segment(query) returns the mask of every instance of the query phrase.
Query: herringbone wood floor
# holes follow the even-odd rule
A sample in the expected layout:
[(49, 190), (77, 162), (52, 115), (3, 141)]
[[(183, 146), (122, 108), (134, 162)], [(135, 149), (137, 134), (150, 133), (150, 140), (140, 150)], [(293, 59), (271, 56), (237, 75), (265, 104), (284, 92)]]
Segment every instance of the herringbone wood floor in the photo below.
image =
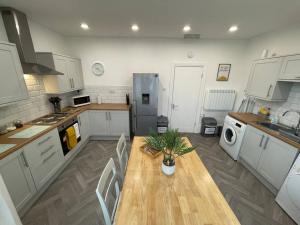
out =
[[(103, 224), (102, 216), (95, 193), (95, 189), (101, 173), (110, 157), (113, 157), (117, 163), (117, 160), (115, 151), (116, 141), (91, 141), (63, 172), (22, 219), (23, 225), (94, 225)], [(190, 139), (193, 145), (198, 145), (197, 151), (207, 168), (228, 202), (240, 221), (242, 225), (296, 225), (276, 203), (272, 194), (245, 168), (239, 163), (232, 160), (218, 145), (218, 138), (204, 138), (197, 134), (186, 134)]]

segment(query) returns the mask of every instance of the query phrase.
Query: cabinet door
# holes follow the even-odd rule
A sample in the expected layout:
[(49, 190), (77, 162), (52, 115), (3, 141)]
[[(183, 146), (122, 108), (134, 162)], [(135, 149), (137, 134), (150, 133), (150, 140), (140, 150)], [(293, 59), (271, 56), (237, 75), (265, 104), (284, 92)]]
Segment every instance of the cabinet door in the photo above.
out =
[(267, 99), (272, 99), (272, 96), (274, 92), (282, 60), (281, 58), (275, 58), (273, 59), (268, 59), (264, 60), (256, 61), (253, 65), (250, 83), (248, 93), (253, 96), (260, 98)]
[(240, 157), (245, 161), (252, 167), (255, 169), (257, 168), (258, 164), (262, 151), (262, 146), (265, 139), (266, 138), (264, 133), (250, 126), (247, 126), (247, 127), (241, 148)]
[(0, 43), (0, 65), (1, 71), (0, 94), (0, 105), (9, 103), (21, 100), (28, 98), (28, 95), (26, 86), (21, 65), (17, 51), (15, 45)]
[(31, 199), (36, 192), (35, 186), (31, 176), (29, 168), (26, 161), (24, 161), (23, 154), (21, 150), (1, 160), (0, 165), (0, 172), (2, 176), (13, 202), (14, 202), (15, 206), (18, 211)]
[(279, 79), (284, 80), (299, 80), (300, 82), (300, 55), (296, 55), (292, 56), (288, 56), (284, 57), (282, 66), (280, 74)]
[(80, 131), (82, 142), (85, 142), (89, 136), (90, 135), (89, 132), (90, 128), (89, 130), (89, 116), (88, 111), (81, 113), (78, 117), (79, 121)]
[(115, 136), (119, 136), (123, 133), (126, 135), (124, 136), (129, 136), (129, 112), (127, 111), (110, 111), (109, 114), (109, 121), (110, 135)]
[(108, 135), (108, 113), (105, 111), (100, 111), (92, 110), (87, 112), (89, 112), (89, 113), (90, 135), (96, 136), (103, 135)]
[(40, 189), (57, 171), (63, 163), (64, 161), (63, 151), (61, 146), (59, 137), (57, 129), (55, 129), (50, 132), (44, 135), (38, 139), (32, 142), (24, 147), (24, 155), (31, 171), (32, 176), (37, 189)]
[(297, 149), (275, 138), (268, 136), (264, 144), (263, 149), (257, 170), (262, 176), (276, 188), (279, 190), (287, 175), (290, 169), (297, 154)]
[(72, 89), (72, 82), (69, 76), (68, 65), (68, 58), (61, 56), (57, 55), (53, 55), (54, 59), (55, 69), (60, 72), (64, 73), (64, 75), (58, 75), (54, 77), (53, 78), (57, 79), (57, 83), (59, 87), (59, 92), (64, 92), (71, 91)]

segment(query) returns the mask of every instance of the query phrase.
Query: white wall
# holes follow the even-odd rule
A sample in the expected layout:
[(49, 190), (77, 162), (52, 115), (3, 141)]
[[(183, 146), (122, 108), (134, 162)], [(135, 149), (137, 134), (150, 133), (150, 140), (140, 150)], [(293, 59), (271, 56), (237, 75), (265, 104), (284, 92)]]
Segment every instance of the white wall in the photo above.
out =
[(34, 46), (36, 52), (41, 51), (45, 51), (59, 53), (68, 55), (70, 52), (67, 46), (67, 44), (64, 36), (45, 27), (41, 26), (41, 25), (30, 20), (28, 20), (31, 34)]
[[(228, 41), (200, 40), (166, 39), (104, 38), (68, 38), (68, 43), (74, 54), (82, 60), (85, 85), (90, 86), (132, 86), (132, 73), (137, 72), (155, 72), (159, 73), (161, 86), (159, 108), (159, 114), (167, 114), (169, 91), (169, 85), (172, 68), (172, 64), (178, 62), (199, 62), (204, 63), (207, 67), (207, 77), (206, 79), (207, 87), (233, 88), (242, 93), (245, 86), (248, 74), (245, 74), (244, 67), (244, 57), (247, 41), (238, 41), (240, 40)], [(216, 76), (219, 63), (231, 63), (232, 67), (229, 82), (216, 82)], [(105, 73), (102, 77), (97, 77), (92, 74), (90, 67), (94, 61), (100, 61), (104, 63), (105, 67)], [(187, 59), (187, 52), (193, 52), (195, 56), (193, 59)]]

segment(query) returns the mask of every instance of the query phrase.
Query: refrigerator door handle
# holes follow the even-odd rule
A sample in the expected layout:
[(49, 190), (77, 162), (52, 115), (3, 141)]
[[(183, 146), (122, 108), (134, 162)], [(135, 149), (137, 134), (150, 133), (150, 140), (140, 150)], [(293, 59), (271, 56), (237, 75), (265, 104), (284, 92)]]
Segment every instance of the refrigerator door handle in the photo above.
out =
[(137, 107), (136, 100), (133, 100), (133, 104), (134, 116), (134, 132), (136, 132), (137, 128)]

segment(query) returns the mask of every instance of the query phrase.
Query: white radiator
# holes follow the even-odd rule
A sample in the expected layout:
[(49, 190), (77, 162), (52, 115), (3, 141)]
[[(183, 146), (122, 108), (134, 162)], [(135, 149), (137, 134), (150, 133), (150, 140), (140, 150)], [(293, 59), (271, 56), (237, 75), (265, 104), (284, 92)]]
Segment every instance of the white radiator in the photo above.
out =
[(228, 111), (232, 110), (234, 105), (236, 92), (234, 91), (236, 90), (222, 89), (207, 89), (206, 91), (204, 109), (207, 110), (213, 110)]

